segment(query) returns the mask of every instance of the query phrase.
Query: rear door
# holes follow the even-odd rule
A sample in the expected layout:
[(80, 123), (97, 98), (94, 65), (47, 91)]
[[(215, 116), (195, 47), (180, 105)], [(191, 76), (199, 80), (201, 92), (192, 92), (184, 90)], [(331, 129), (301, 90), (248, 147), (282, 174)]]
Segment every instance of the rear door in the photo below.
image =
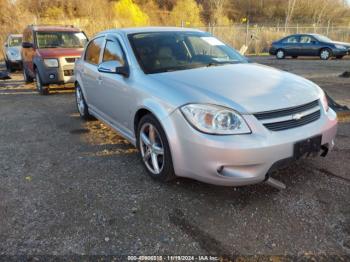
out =
[(85, 52), (83, 65), (81, 75), (82, 73), (82, 80), (85, 93), (85, 98), (90, 108), (100, 113), (98, 106), (99, 100), (99, 81), (100, 81), (99, 77), (98, 66), (100, 62), (102, 49), (103, 49), (104, 37), (103, 35), (92, 40), (88, 45)]
[(301, 55), (308, 56), (313, 56), (318, 55), (318, 51), (319, 47), (318, 41), (313, 37), (309, 35), (301, 35), (300, 38), (300, 51)]
[(282, 41), (283, 45), (283, 49), (285, 50), (287, 56), (288, 55), (292, 56), (297, 55), (295, 56), (299, 55), (300, 49), (299, 41), (299, 37), (298, 35), (294, 35), (286, 38)]

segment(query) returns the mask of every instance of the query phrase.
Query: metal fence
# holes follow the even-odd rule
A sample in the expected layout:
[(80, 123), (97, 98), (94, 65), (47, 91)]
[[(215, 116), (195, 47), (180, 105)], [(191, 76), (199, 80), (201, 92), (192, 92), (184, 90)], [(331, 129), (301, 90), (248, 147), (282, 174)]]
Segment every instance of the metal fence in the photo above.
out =
[(350, 42), (350, 26), (329, 26), (298, 25), (286, 27), (282, 26), (251, 25), (243, 25), (224, 26), (215, 26), (197, 27), (197, 28), (211, 33), (223, 41), (239, 50), (244, 45), (248, 46), (248, 53), (253, 54), (260, 54), (268, 51), (269, 47), (272, 42), (290, 34), (303, 33), (318, 33), (327, 36), (332, 39), (337, 41)]

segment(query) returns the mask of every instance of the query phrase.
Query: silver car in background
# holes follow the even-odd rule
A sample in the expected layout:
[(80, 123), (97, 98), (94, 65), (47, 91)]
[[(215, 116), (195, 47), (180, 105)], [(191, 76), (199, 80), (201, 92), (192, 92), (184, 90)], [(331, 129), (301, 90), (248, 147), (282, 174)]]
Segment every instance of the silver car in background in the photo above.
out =
[(10, 34), (7, 38), (5, 43), (4, 44), (3, 48), (5, 63), (8, 71), (12, 72), (16, 69), (21, 69), (22, 67), (21, 49), (22, 43), (22, 35), (20, 34)]
[(94, 37), (88, 44), (81, 59), (75, 65), (77, 107), (82, 118), (87, 119), (93, 116), (108, 124), (138, 148), (143, 163), (151, 176), (159, 180), (166, 181), (178, 176), (191, 178), (216, 185), (237, 186), (252, 184), (266, 181), (279, 188), (284, 186), (267, 175), (282, 163), (289, 160), (295, 160), (306, 156), (325, 155), (333, 146), (337, 128), (337, 115), (328, 105), (325, 94), (317, 85), (301, 77), (262, 65), (251, 63), (233, 49), (207, 33), (193, 29), (175, 28), (155, 28), (149, 27), (105, 31)]

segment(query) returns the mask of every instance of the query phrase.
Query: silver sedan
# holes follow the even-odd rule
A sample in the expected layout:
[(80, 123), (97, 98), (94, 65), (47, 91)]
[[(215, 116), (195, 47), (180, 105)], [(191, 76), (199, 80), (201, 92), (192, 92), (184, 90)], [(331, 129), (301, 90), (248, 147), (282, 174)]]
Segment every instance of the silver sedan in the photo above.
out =
[(156, 28), (148, 27), (105, 31), (97, 35), (89, 42), (81, 59), (77, 61), (75, 67), (77, 108), (82, 118), (87, 119), (93, 116), (108, 124), (138, 148), (142, 161), (148, 172), (155, 179), (167, 181), (179, 176), (191, 178), (216, 185), (237, 186), (252, 184), (266, 181), (280, 189), (284, 185), (269, 177), (270, 172), (285, 163), (309, 156), (325, 155), (333, 147), (337, 128), (337, 118), (335, 112), (328, 106), (326, 96), (320, 87), (304, 78), (282, 71), (250, 62), (233, 49), (208, 33), (192, 29), (176, 28)]

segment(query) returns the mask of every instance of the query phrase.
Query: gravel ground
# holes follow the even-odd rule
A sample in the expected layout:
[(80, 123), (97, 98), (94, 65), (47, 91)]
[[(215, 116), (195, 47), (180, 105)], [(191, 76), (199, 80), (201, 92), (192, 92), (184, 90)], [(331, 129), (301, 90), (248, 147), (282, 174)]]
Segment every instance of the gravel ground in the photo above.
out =
[[(20, 74), (16, 72), (11, 80), (0, 82), (0, 256), (22, 255), (29, 256), (52, 255), (58, 256), (91, 255), (232, 255), (247, 256), (254, 255), (303, 257), (350, 258), (350, 122), (340, 123), (335, 150), (326, 158), (304, 160), (277, 172), (274, 176), (288, 185), (286, 190), (278, 191), (264, 184), (235, 188), (213, 186), (182, 178), (170, 184), (161, 184), (148, 177), (138, 158), (136, 150), (116, 133), (98, 121), (84, 122), (77, 116), (72, 92), (57, 92), (49, 96), (40, 96), (35, 93), (33, 85), (24, 85)], [(350, 70), (350, 60), (338, 60), (324, 61), (305, 59), (278, 61), (270, 57), (251, 57), (252, 60), (300, 74), (314, 81), (326, 90), (339, 102), (350, 105), (350, 79), (337, 77), (345, 70)]]

